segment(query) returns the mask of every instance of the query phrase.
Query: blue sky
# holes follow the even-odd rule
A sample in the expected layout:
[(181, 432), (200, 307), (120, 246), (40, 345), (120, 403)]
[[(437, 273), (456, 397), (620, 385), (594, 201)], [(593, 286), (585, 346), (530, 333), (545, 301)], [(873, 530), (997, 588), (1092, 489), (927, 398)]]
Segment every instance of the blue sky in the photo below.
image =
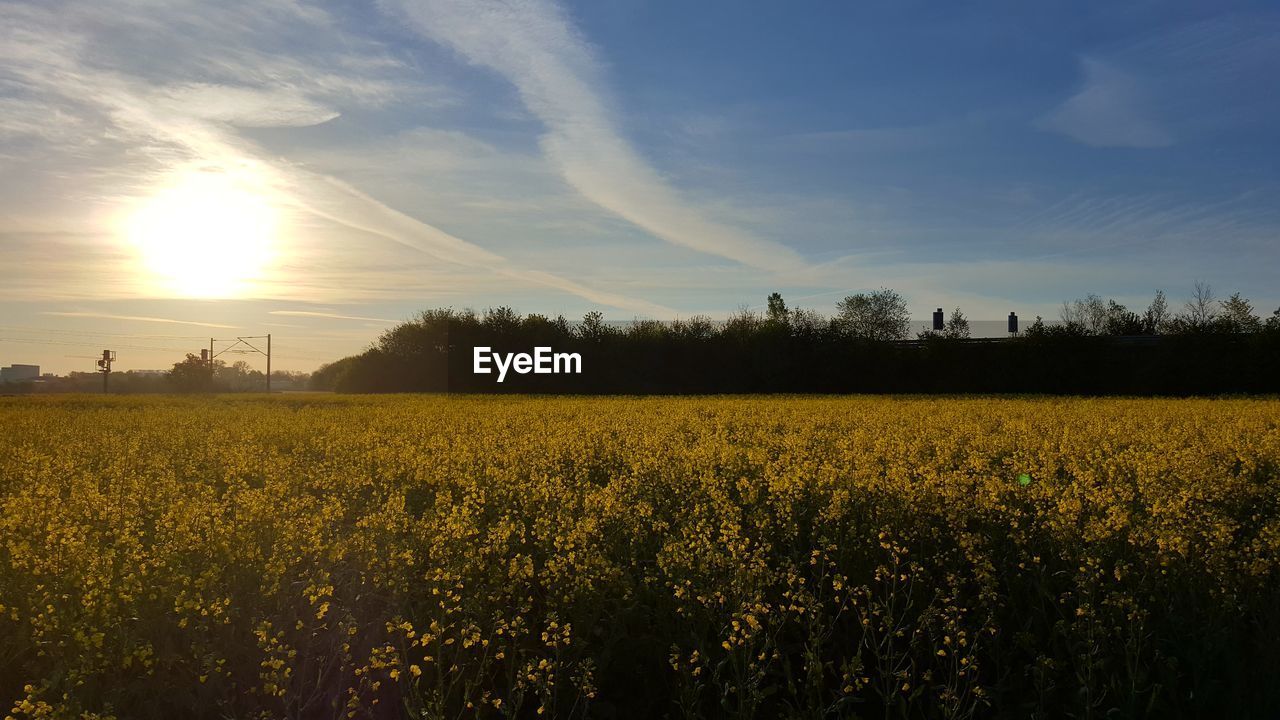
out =
[(419, 0), (313, 3), (294, 0), (34, 2), (0, 3), (0, 363), (38, 362), (50, 370), (81, 369), (102, 346), (120, 345), (120, 368), (166, 367), (205, 336), (274, 333), (281, 367), (304, 369), (362, 348), (383, 328), (426, 307), (512, 305), (521, 311), (576, 316), (597, 308), (613, 319), (727, 314), (778, 289), (793, 303), (829, 313), (842, 295), (886, 285), (900, 290), (921, 319), (935, 307), (962, 307), (974, 319), (1054, 317), (1062, 301), (1094, 292), (1142, 308), (1158, 287), (1178, 306), (1197, 280), (1250, 297), (1263, 315), (1277, 307), (1280, 221), (1280, 11), (1264, 3), (809, 3)]

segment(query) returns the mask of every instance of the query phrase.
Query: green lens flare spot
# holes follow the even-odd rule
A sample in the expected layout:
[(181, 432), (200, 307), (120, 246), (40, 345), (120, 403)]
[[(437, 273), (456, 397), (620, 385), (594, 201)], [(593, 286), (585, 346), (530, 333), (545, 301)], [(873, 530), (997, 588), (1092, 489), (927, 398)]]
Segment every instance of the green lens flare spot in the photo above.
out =
[(1018, 481), (1020, 485), (1025, 486), (1029, 485), (1031, 483), (1032, 479), (1030, 475), (1025, 473), (1023, 473), (1018, 476)]

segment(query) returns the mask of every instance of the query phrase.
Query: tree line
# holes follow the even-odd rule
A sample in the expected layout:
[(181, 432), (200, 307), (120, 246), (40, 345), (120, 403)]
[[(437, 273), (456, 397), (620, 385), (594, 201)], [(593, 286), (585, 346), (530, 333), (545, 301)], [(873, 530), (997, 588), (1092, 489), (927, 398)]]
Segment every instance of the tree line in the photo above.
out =
[[(141, 371), (113, 371), (109, 378), (109, 391), (116, 394), (219, 392), (262, 392), (265, 388), (266, 375), (242, 360), (229, 364), (215, 359), (211, 376), (209, 363), (198, 355), (190, 353), (166, 372)], [(0, 392), (31, 393), (101, 393), (103, 384), (101, 372), (72, 372), (66, 375), (18, 383), (0, 385)], [(309, 387), (310, 373), (277, 370), (272, 372), (272, 390), (303, 390)]]
[[(966, 315), (957, 307), (941, 330), (925, 330), (910, 338), (911, 319), (903, 296), (888, 287), (843, 298), (829, 317), (810, 309), (790, 308), (777, 292), (768, 297), (763, 313), (742, 309), (720, 323), (702, 315), (666, 322), (639, 320), (622, 327), (606, 324), (600, 312), (588, 312), (579, 323), (538, 314), (522, 315), (507, 306), (484, 311), (431, 309), (384, 332), (367, 351), (321, 367), (311, 377), (311, 388), (350, 392), (703, 393), (989, 392), (1170, 395), (1280, 392), (1280, 309), (1263, 320), (1239, 293), (1219, 301), (1209, 286), (1198, 283), (1190, 300), (1176, 312), (1161, 291), (1144, 311), (1132, 311), (1121, 303), (1091, 295), (1064, 303), (1057, 323), (1037, 317), (1019, 336), (999, 341), (972, 340)], [(472, 372), (475, 346), (502, 353), (532, 352), (538, 346), (583, 356), (581, 375), (521, 374), (497, 383), (496, 377)]]

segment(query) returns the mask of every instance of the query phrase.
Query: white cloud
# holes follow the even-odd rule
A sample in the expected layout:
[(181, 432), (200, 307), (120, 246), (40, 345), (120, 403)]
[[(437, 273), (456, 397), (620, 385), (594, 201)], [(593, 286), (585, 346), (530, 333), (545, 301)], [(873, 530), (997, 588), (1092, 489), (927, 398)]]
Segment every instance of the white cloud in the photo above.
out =
[(1080, 58), (1082, 85), (1066, 100), (1037, 121), (1037, 126), (1091, 146), (1150, 148), (1163, 147), (1253, 124), (1267, 124), (1280, 108), (1270, 80), (1280, 73), (1280, 15), (1273, 12), (1218, 16), (1209, 20), (1161, 29), (1120, 44), (1095, 49)]
[(328, 312), (304, 311), (271, 310), (268, 314), (281, 316), (304, 317), (351, 320), (358, 321), (370, 321), (380, 323), (394, 323), (399, 321), (389, 319), (347, 315)]
[(172, 112), (185, 112), (196, 118), (226, 123), (239, 127), (302, 127), (321, 124), (338, 117), (340, 113), (315, 102), (293, 89), (270, 90), (239, 86), (199, 83), (192, 83), (163, 88), (150, 100)]
[[(228, 168), (258, 176), (263, 190), (298, 209), (360, 233), (379, 236), (425, 253), (439, 262), (462, 266), (525, 287), (550, 287), (599, 303), (636, 312), (665, 312), (661, 305), (596, 288), (543, 271), (519, 266), (499, 255), (396, 210), (347, 183), (311, 171), (285, 159), (270, 157), (235, 130), (245, 126), (297, 126), (323, 122), (337, 112), (319, 98), (340, 102), (345, 94), (359, 99), (363, 73), (398, 66), (374, 49), (367, 61), (354, 60), (346, 48), (335, 58), (316, 59), (321, 67), (311, 74), (300, 59), (273, 56), (257, 74), (246, 71), (248, 59), (262, 56), (262, 51), (243, 45), (241, 34), (262, 39), (297, 31), (298, 22), (315, 33), (332, 32), (324, 12), (282, 0), (259, 4), (174, 3), (156, 9), (169, 15), (162, 23), (123, 0), (64, 12), (27, 5), (0, 6), (0, 88), (21, 87), (26, 128), (43, 108), (78, 107), (76, 122), (88, 123), (116, 154), (74, 155), (63, 168), (41, 167), (45, 175), (79, 176), (75, 194), (102, 193), (93, 200), (106, 204), (145, 190), (149, 181), (183, 167)], [(158, 36), (155, 41), (183, 45), (171, 64), (145, 62), (129, 54), (136, 49), (128, 42), (108, 42), (103, 36), (177, 28), (190, 29), (191, 37)], [(290, 279), (277, 285), (262, 284), (262, 298), (308, 288), (308, 279)], [(128, 177), (130, 185), (91, 187), (93, 179), (104, 172), (103, 161), (112, 165), (107, 172)], [(340, 33), (329, 38), (339, 47), (368, 44), (347, 42)], [(344, 289), (340, 286), (327, 288), (330, 296)], [(446, 273), (436, 278), (451, 283)]]
[(94, 312), (46, 311), (39, 314), (51, 316), (104, 319), (156, 323), (188, 325), (202, 327), (229, 329), (234, 329), (238, 326), (232, 325), (166, 318), (143, 316), (122, 315)]
[(466, 0), (386, 0), (383, 4), (408, 17), (421, 34), (462, 54), (467, 60), (498, 72), (514, 84), (526, 106), (543, 122), (548, 131), (542, 141), (544, 151), (571, 185), (590, 200), (668, 242), (768, 270), (793, 269), (805, 265), (800, 255), (783, 245), (758, 238), (745, 231), (708, 218), (642, 158), (623, 137), (608, 105), (602, 67), (593, 48), (580, 36), (562, 9), (548, 0), (522, 0), (502, 3)]
[[(715, 193), (722, 178), (687, 169), (709, 144), (745, 142), (720, 115), (663, 115), (652, 124), (676, 128), (660, 150), (685, 172), (679, 189), (625, 138), (618, 104), (611, 100), (603, 59), (576, 31), (565, 11), (548, 1), (385, 0), (427, 37), (513, 85), (522, 102), (485, 105), (486, 122), (470, 125), (475, 109), (459, 107), (490, 91), (485, 83), (457, 82), (459, 69), (440, 59), (441, 47), (388, 47), (364, 33), (382, 31), (378, 23), (345, 26), (322, 10), (287, 0), (38, 2), (0, 1), (0, 297), (7, 301), (153, 297), (135, 279), (136, 256), (102, 231), (100, 209), (146, 193), (175, 168), (252, 168), (293, 213), (283, 261), (255, 294), (265, 308), (380, 303), (370, 314), (394, 318), (406, 305), (510, 303), (528, 310), (610, 308), (611, 316), (715, 313), (778, 288), (789, 298), (815, 292), (829, 306), (843, 291), (889, 284), (923, 300), (1016, 285), (1019, 293), (1042, 295), (1055, 267), (1079, 259), (1070, 281), (1087, 283), (1092, 265), (1137, 277), (1167, 248), (1171, 264), (1211, 255), (1273, 258), (1276, 217), (1249, 216), (1250, 203), (1215, 208), (1172, 197), (1118, 197), (1090, 187), (1052, 208), (1053, 198), (1077, 188), (1047, 182), (993, 201), (981, 183), (931, 194), (932, 179), (879, 178), (816, 194), (809, 183), (783, 190), (736, 181), (733, 194)], [(1243, 82), (1275, 64), (1278, 32), (1221, 24), (1089, 52), (1081, 80), (1041, 122), (1043, 128), (1097, 146), (1151, 147), (1192, 140), (1225, 111), (1258, 123), (1271, 116), (1244, 101), (1276, 102)], [(961, 123), (783, 136), (779, 154), (858, 153), (858, 175), (876, 176), (874, 151), (916, 152), (965, 139)], [(806, 257), (764, 238), (800, 239)], [(298, 128), (328, 122), (323, 128), (283, 132), (256, 131), (265, 127)], [(167, 316), (167, 311), (129, 308), (139, 316)], [(1269, 265), (1256, 262), (1238, 271), (1260, 273)], [(988, 272), (989, 256), (1011, 261)], [(936, 267), (911, 264), (922, 257), (940, 261)]]
[(1172, 145), (1176, 138), (1154, 117), (1142, 85), (1138, 79), (1097, 59), (1083, 58), (1082, 63), (1084, 75), (1083, 87), (1061, 105), (1037, 122), (1039, 128), (1063, 134), (1087, 145), (1101, 147), (1157, 148)]

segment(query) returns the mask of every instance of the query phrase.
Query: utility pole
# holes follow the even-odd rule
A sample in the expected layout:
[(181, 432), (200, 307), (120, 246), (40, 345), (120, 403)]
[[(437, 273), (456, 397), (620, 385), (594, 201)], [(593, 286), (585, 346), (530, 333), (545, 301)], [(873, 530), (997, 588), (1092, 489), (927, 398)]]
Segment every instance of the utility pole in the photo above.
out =
[[(267, 360), (266, 383), (266, 391), (270, 393), (271, 353), (271, 334), (263, 336), (238, 336), (233, 343), (227, 338), (221, 339), (211, 338), (209, 354), (210, 364), (210, 376), (212, 382), (214, 367), (214, 358), (225, 353), (240, 354), (257, 354), (265, 356)], [(232, 343), (228, 346), (214, 352), (214, 346), (215, 341)], [(257, 345), (250, 341), (258, 341), (266, 339), (265, 351)]]
[(209, 376), (209, 391), (212, 392), (214, 388), (214, 360), (215, 356), (214, 351), (214, 338), (210, 338), (210, 342), (208, 354)]
[(101, 359), (96, 362), (103, 376), (103, 393), (108, 394), (108, 380), (111, 369), (111, 364), (116, 358), (116, 352), (108, 350), (103, 350)]

